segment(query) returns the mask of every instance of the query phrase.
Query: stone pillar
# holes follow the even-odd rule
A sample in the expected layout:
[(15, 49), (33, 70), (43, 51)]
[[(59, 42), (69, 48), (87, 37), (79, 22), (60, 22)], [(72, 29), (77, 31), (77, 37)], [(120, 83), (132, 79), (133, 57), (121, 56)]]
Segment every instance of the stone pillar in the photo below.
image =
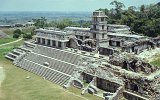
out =
[(77, 38), (80, 39), (80, 36), (78, 34)]
[(85, 36), (83, 36), (83, 40), (85, 40)]
[(58, 47), (58, 41), (54, 41), (56, 42), (56, 47)]
[(43, 41), (41, 37), (40, 40), (40, 44), (43, 44)]
[(113, 46), (116, 46), (116, 41), (113, 41)]
[(65, 44), (67, 44), (65, 42), (61, 42), (61, 49), (65, 49), (66, 48)]
[(48, 43), (48, 40), (46, 38), (45, 40), (45, 45), (49, 44)]
[(50, 46), (53, 47), (53, 43), (51, 39), (50, 42)]
[(36, 36), (35, 40), (38, 45), (38, 38)]

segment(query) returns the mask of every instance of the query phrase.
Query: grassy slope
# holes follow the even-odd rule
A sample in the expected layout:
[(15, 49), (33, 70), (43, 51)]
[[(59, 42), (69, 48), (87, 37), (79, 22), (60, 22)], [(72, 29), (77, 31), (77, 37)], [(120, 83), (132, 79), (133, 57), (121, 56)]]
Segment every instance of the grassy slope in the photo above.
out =
[(154, 61), (150, 63), (152, 64), (160, 67), (160, 54), (159, 57)]
[[(3, 64), (4, 70), (5, 68), (6, 77), (3, 83), (2, 84), (2, 93), (4, 93), (4, 96), (0, 99), (3, 100), (65, 100), (63, 99), (68, 100), (81, 100), (81, 98), (74, 96), (65, 92), (63, 88), (57, 85), (53, 84), (50, 82), (42, 79), (42, 78), (35, 75), (19, 68), (12, 65), (12, 63), (7, 61), (5, 61), (0, 64)], [(30, 79), (26, 79), (27, 76), (31, 76), (31, 78)]]
[(11, 42), (16, 40), (17, 39), (9, 38), (4, 38), (2, 39), (1, 37), (0, 41), (0, 45), (6, 43)]
[[(8, 28), (10, 29), (6, 28), (8, 29), (1, 29), (4, 33), (8, 34), (11, 39), (13, 36), (14, 30), (17, 30), (14, 28)], [(34, 28), (35, 27), (29, 27), (27, 28), (16, 28), (18, 29), (22, 29), (20, 30), (24, 33), (31, 33)]]
[[(7, 33), (8, 35), (12, 35), (15, 29), (16, 30), (16, 29), (13, 28), (10, 28), (10, 29), (2, 29), (3, 32)], [(24, 32), (24, 33), (30, 33), (34, 29), (34, 27), (22, 28), (22, 32)], [(18, 29), (18, 28), (17, 28)], [(21, 29), (21, 28), (20, 28)]]
[[(82, 98), (75, 96), (72, 94), (66, 92), (64, 91), (68, 91), (59, 86), (48, 81), (36, 75), (19, 68), (13, 65), (10, 61), (5, 59), (4, 56), (5, 54), (14, 48), (22, 44), (23, 43), (21, 40), (20, 42), (8, 45), (1, 48), (0, 49), (0, 65), (4, 68), (6, 77), (5, 78), (0, 89), (0, 100), (83, 100)], [(97, 97), (87, 94), (83, 96), (87, 98), (90, 100), (100, 100)], [(79, 95), (80, 95), (80, 90), (76, 89), (70, 89), (70, 91), (75, 92)], [(31, 76), (31, 78), (30, 79), (26, 79), (27, 76)]]

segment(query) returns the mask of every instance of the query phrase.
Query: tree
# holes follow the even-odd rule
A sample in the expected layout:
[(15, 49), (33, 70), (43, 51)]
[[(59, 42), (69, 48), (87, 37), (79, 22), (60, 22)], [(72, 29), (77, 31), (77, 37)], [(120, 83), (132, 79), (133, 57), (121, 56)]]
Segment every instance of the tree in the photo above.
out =
[(13, 38), (19, 38), (22, 33), (20, 29), (15, 29), (17, 30), (14, 30), (13, 34)]
[(90, 22), (85, 21), (85, 22), (82, 23), (82, 27), (90, 27)]
[(124, 4), (115, 0), (111, 2), (110, 5), (114, 5), (115, 6), (114, 10), (116, 11), (116, 16), (115, 17), (119, 19), (121, 18), (121, 12), (123, 7), (124, 9), (125, 5)]
[(61, 20), (55, 21), (53, 21), (48, 24), (48, 26), (53, 27), (59, 28), (60, 29), (64, 29), (65, 27), (73, 25), (73, 22), (69, 19), (66, 18)]
[(14, 33), (13, 36), (13, 38), (19, 38), (20, 36), (20, 34), (16, 33)]
[(16, 31), (15, 29), (13, 33), (16, 33), (21, 34), (22, 33), (20, 29), (16, 29)]
[(135, 10), (138, 9), (134, 6), (130, 6), (129, 8), (128, 6), (128, 11), (132, 12), (130, 13), (135, 13)]
[(109, 16), (107, 15), (109, 15), (109, 10), (107, 8), (103, 9), (101, 8), (97, 10), (102, 11), (106, 14), (105, 15)]
[(141, 5), (140, 10), (140, 12), (144, 13), (145, 11), (145, 5)]
[(38, 28), (43, 28), (47, 26), (47, 21), (46, 23), (47, 19), (44, 17), (42, 17), (38, 19), (32, 19), (34, 23), (34, 25)]
[(23, 36), (24, 39), (32, 39), (32, 34), (30, 33), (24, 33)]

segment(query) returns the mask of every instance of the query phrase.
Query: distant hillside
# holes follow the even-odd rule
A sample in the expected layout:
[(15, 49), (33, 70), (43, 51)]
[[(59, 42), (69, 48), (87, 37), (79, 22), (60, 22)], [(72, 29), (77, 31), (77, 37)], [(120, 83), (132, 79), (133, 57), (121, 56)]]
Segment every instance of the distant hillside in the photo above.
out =
[(86, 21), (90, 20), (91, 12), (0, 12), (0, 23), (1, 25), (8, 24), (20, 23), (24, 23), (33, 19), (33, 18), (37, 18), (44, 17), (48, 19), (49, 21), (53, 20), (57, 20), (65, 18), (73, 19), (71, 20), (75, 21), (82, 20), (86, 20)]

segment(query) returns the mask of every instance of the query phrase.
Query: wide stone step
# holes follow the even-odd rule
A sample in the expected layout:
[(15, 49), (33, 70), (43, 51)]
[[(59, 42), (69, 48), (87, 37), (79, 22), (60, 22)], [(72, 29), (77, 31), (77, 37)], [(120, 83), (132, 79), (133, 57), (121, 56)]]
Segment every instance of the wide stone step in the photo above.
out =
[(46, 67), (42, 65), (39, 65), (31, 61), (24, 59), (18, 63), (20, 64), (19, 65), (24, 67), (20, 67), (31, 72), (38, 75), (43, 77), (48, 80), (53, 82), (54, 83), (58, 84), (63, 86), (63, 85), (67, 84), (67, 80), (68, 81), (70, 77), (65, 75), (65, 74), (60, 73), (55, 71), (48, 68), (44, 68)]

